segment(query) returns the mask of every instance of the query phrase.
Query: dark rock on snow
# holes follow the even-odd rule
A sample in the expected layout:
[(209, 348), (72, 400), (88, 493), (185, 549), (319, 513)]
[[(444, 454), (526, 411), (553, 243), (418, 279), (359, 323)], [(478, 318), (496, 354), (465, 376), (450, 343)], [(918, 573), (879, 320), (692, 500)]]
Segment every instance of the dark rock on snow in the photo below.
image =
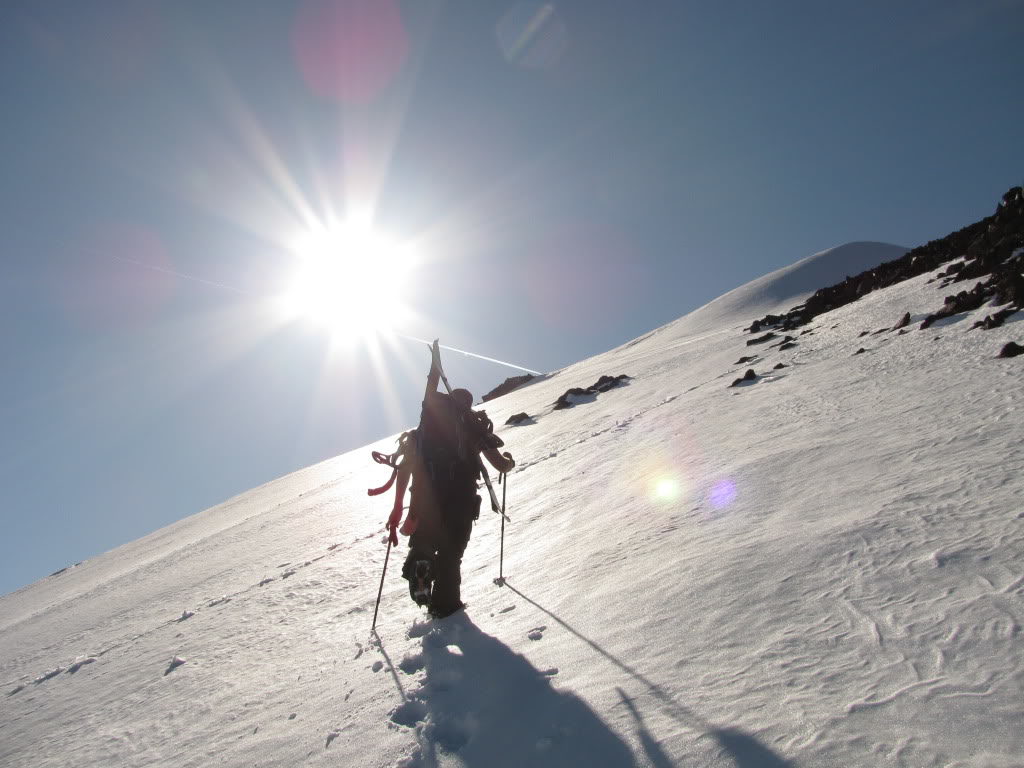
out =
[(487, 402), (510, 392), (532, 381), (535, 377), (529, 374), (509, 378), (486, 394), (481, 397), (482, 402)]
[(625, 374), (613, 377), (602, 375), (596, 383), (587, 389), (597, 392), (604, 392), (617, 387), (623, 384), (631, 378)]
[(749, 346), (761, 343), (768, 341), (777, 337), (776, 333), (769, 332), (762, 336), (754, 339), (749, 340), (745, 343)]
[(734, 387), (747, 382), (754, 381), (757, 379), (757, 375), (753, 369), (748, 369), (743, 377), (735, 379), (734, 382), (729, 386)]
[(987, 316), (981, 321), (976, 322), (971, 330), (979, 328), (985, 330), (990, 330), (999, 327), (1011, 316), (1020, 310), (1013, 307), (1009, 307)]
[(533, 422), (532, 418), (525, 412), (519, 413), (511, 416), (506, 420), (505, 425), (518, 425), (527, 422)]
[(1021, 346), (1011, 341), (1004, 346), (998, 355), (999, 358), (1008, 358), (1020, 355), (1024, 352), (1024, 347)]
[(594, 396), (594, 393), (582, 388), (576, 387), (571, 388), (561, 395), (554, 405), (554, 410), (558, 410), (573, 407), (572, 398), (579, 397)]
[(558, 410), (573, 407), (572, 397), (596, 397), (599, 393), (603, 393), (626, 383), (632, 378), (627, 375), (623, 374), (618, 376), (612, 376), (602, 375), (597, 382), (585, 389), (579, 388), (570, 388), (555, 402), (554, 409)]

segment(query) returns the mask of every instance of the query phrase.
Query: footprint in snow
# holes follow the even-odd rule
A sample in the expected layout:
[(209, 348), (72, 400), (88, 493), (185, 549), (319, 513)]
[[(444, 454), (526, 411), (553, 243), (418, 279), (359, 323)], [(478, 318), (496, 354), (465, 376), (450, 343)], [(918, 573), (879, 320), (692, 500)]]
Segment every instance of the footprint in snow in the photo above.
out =
[(514, 610), (515, 610), (516, 606), (515, 605), (511, 605), (500, 609), (499, 613), (503, 613), (502, 614), (510, 612)]
[(395, 724), (412, 728), (425, 719), (427, 715), (427, 707), (423, 702), (416, 699), (408, 699), (391, 712), (390, 720)]
[(425, 662), (422, 653), (414, 653), (406, 655), (399, 663), (398, 666), (405, 674), (414, 674), (424, 668)]
[(341, 734), (336, 731), (331, 731), (327, 736), (326, 740), (325, 749), (330, 747), (332, 742)]
[(542, 640), (544, 631), (548, 628), (545, 626), (540, 626), (530, 630), (527, 635), (530, 640), (537, 641)]

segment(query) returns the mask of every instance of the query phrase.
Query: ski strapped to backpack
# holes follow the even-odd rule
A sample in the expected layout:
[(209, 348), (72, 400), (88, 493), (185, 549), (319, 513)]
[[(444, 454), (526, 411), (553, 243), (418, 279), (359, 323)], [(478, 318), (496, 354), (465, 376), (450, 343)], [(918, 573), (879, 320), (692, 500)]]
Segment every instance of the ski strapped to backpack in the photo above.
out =
[[(476, 454), (475, 458), (478, 469), (489, 494), (492, 510), (510, 522), (510, 520), (504, 512), (499, 504), (487, 470), (480, 455)], [(431, 347), (432, 363), (437, 369), (449, 396), (451, 396), (453, 391), (441, 365), (439, 346), (436, 339)], [(493, 438), (499, 441), (498, 448), (502, 444), (499, 437), (493, 436), (493, 425), (491, 424), (491, 431)]]
[[(424, 409), (419, 428), (404, 432), (399, 438), (397, 450), (389, 454), (378, 451), (371, 451), (372, 459), (377, 463), (392, 468), (391, 476), (383, 486), (367, 490), (369, 496), (381, 495), (391, 489), (402, 471), (411, 472), (414, 462), (424, 458), (421, 452), (424, 426), (427, 419), (427, 401), (436, 386), (438, 378), (443, 382), (449, 398), (453, 397), (453, 391), (441, 365), (438, 343), (431, 345), (432, 367), (424, 398)], [(493, 433), (493, 424), (485, 413), (468, 409), (458, 415), (461, 421), (458, 428), (459, 453), (465, 454), (461, 458), (468, 461), (482, 478), (490, 496), (492, 510), (505, 520), (511, 522), (498, 501), (487, 471), (479, 454), (479, 442), (486, 443), (487, 447), (497, 448), (503, 446), (503, 441)], [(403, 479), (396, 491), (396, 503), (387, 525), (392, 543), (397, 543), (397, 529), (401, 516), (401, 496), (404, 492), (407, 480)], [(403, 534), (409, 534), (415, 529), (416, 521), (410, 518), (402, 528)], [(472, 446), (463, 446), (464, 429), (476, 437)]]

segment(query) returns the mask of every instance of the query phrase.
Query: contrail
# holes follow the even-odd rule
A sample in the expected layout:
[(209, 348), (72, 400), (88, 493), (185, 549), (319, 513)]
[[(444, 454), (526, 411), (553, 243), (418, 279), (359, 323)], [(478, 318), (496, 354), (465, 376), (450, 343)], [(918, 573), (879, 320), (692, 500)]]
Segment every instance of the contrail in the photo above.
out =
[[(212, 281), (160, 267), (140, 261), (112, 254), (108, 254), (111, 258), (157, 272), (217, 288), (251, 298), (261, 298), (255, 294), (227, 284)], [(529, 373), (533, 375), (542, 375), (540, 372), (515, 364), (445, 345), (438, 345), (443, 349)], [(392, 335), (411, 341), (425, 344), (430, 347), (430, 342), (422, 339), (395, 331), (391, 331)]]
[(218, 288), (247, 297), (254, 298), (258, 298), (256, 295), (233, 286), (208, 280), (191, 275), (182, 273), (125, 257), (113, 254), (106, 254), (114, 259), (148, 269), (157, 272), (177, 277), (194, 282)]
[[(504, 366), (519, 370), (535, 375), (542, 375), (540, 372), (518, 365), (486, 356), (466, 351), (442, 344), (438, 344), (440, 348)], [(431, 343), (425, 340), (405, 334), (393, 331), (392, 334), (408, 340), (425, 344), (429, 347)]]

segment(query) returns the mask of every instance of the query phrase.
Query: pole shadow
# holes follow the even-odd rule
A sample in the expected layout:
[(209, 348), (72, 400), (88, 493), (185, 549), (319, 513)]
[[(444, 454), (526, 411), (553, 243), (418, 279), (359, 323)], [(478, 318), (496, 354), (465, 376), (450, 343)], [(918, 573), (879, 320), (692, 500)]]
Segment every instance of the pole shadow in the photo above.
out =
[(416, 727), (418, 749), (407, 764), (421, 768), (452, 764), (474, 768), (583, 765), (613, 768), (632, 768), (636, 766), (631, 749), (578, 695), (552, 687), (551, 679), (501, 642), (481, 631), (462, 611), (438, 623), (422, 638), (422, 658), (410, 663), (421, 663), (425, 674), (419, 688), (408, 693), (408, 701), (396, 710), (391, 720), (400, 725)]
[[(782, 758), (752, 735), (735, 728), (724, 728), (717, 726), (677, 701), (672, 694), (612, 654), (557, 615), (511, 585), (506, 578), (504, 586), (528, 603), (544, 613), (611, 663), (648, 689), (667, 714), (682, 724), (715, 740), (723, 754), (733, 761), (736, 768), (796, 768), (796, 764)], [(638, 710), (622, 690), (618, 689), (619, 695), (637, 722), (639, 740), (652, 764), (658, 768), (665, 768), (676, 765), (664, 752), (647, 729)]]
[(616, 690), (622, 702), (625, 705), (636, 722), (638, 738), (652, 768), (675, 768), (675, 764), (662, 748), (647, 728), (642, 715), (634, 703), (621, 688), (616, 687)]

